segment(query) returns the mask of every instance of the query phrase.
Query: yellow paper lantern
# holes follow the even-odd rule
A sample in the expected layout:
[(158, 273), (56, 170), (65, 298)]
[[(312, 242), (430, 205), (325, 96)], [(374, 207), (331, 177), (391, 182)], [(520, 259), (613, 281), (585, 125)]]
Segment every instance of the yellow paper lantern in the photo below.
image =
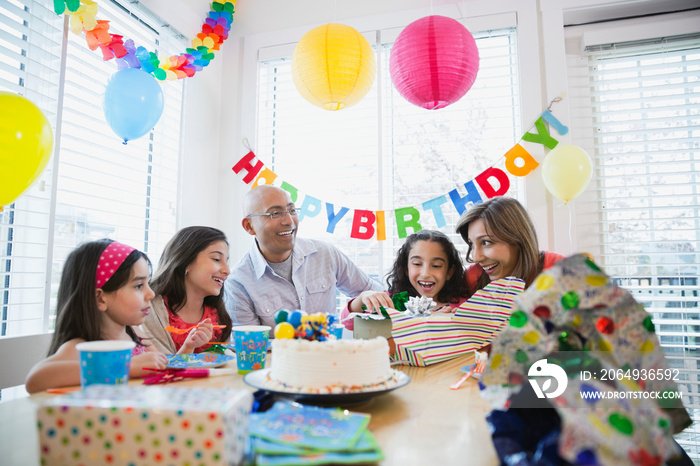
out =
[(357, 103), (367, 94), (374, 81), (376, 70), (376, 61), (374, 52), (369, 42), (355, 29), (346, 25), (330, 23), (313, 29), (305, 34), (296, 46), (292, 59), (292, 74), (294, 83), (299, 93), (310, 103), (328, 110), (337, 110), (351, 106)]

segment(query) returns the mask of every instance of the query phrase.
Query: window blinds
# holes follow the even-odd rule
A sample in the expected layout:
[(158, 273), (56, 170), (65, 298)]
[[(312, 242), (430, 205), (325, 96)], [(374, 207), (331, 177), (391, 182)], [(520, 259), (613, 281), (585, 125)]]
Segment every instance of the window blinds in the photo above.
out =
[[(46, 170), (35, 184), (0, 215), (0, 335), (23, 335), (51, 330), (55, 312), (55, 298), (64, 259), (73, 248), (84, 241), (107, 237), (127, 243), (148, 253), (152, 261), (157, 261), (164, 244), (174, 233), (180, 121), (183, 87), (181, 80), (162, 83), (165, 100), (165, 108), (159, 122), (149, 134), (123, 145), (105, 122), (101, 100), (109, 77), (117, 71), (116, 60), (104, 61), (100, 50), (90, 51), (83, 36), (70, 33), (64, 18), (53, 13), (51, 2), (0, 0), (0, 89), (25, 96), (37, 105), (47, 117), (54, 131), (54, 152)], [(99, 3), (98, 19), (110, 20), (110, 33), (120, 34), (160, 56), (177, 54), (187, 46), (182, 36), (166, 27), (137, 2), (106, 1)]]
[[(700, 273), (700, 149), (697, 142), (700, 134), (700, 36), (686, 36), (633, 43), (588, 47), (583, 57), (569, 57), (570, 86), (576, 106), (572, 112), (581, 126), (590, 125), (597, 187), (588, 203), (590, 209), (599, 212), (582, 227), (595, 232), (593, 241), (600, 244), (600, 260), (606, 272), (631, 292), (653, 317), (657, 334), (672, 367), (681, 370), (683, 399), (694, 420), (700, 419), (699, 379), (700, 369), (700, 310), (698, 306), (698, 279)], [(678, 436), (681, 444), (692, 457), (700, 458), (696, 437), (699, 430), (697, 423)]]

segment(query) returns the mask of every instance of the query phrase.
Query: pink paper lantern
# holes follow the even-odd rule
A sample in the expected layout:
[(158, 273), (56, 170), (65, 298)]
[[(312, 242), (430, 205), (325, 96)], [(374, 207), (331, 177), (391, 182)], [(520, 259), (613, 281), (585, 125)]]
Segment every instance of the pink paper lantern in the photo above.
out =
[(465, 95), (475, 81), (479, 64), (478, 48), (472, 35), (460, 22), (448, 17), (434, 15), (422, 18), (408, 25), (399, 35), (392, 49), (390, 57), (390, 72), (393, 84), (401, 95), (412, 104), (431, 110), (443, 108), (457, 101)]

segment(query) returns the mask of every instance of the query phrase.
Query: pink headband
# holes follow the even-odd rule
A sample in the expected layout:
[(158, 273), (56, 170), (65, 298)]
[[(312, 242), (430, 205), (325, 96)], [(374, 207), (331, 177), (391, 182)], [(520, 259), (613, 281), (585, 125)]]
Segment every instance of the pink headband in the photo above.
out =
[(111, 242), (102, 253), (99, 260), (96, 272), (96, 289), (102, 288), (105, 284), (113, 275), (119, 267), (135, 248), (118, 242)]

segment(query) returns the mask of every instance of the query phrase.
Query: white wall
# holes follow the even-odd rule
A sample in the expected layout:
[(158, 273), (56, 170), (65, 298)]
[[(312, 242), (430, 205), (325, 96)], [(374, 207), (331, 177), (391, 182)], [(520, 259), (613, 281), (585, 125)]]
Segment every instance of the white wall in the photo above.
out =
[[(181, 134), (181, 150), (182, 156), (179, 172), (178, 227), (193, 225), (206, 225), (223, 228), (219, 220), (219, 177), (220, 143), (222, 104), (221, 88), (223, 83), (224, 56), (220, 51), (208, 66), (192, 78), (185, 79), (185, 95)], [(211, 2), (199, 0), (143, 0), (142, 3), (190, 40), (200, 32)], [(226, 42), (225, 47), (232, 45), (237, 39), (232, 37), (231, 43)]]

